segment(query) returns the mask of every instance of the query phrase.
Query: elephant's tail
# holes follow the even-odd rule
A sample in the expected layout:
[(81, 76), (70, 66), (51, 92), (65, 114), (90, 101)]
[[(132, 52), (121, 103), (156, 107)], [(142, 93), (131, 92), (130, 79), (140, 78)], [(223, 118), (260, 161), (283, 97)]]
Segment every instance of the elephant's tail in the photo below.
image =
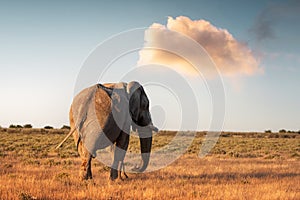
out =
[(56, 146), (55, 150), (59, 149), (66, 140), (73, 134), (76, 129), (75, 127), (74, 129), (70, 130), (69, 134), (61, 141), (59, 145)]

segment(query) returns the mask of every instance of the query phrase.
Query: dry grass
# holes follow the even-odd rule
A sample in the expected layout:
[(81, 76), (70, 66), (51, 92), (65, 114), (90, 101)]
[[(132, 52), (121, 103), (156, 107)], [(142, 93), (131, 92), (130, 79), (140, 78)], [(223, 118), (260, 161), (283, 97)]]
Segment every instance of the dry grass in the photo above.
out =
[[(193, 144), (185, 155), (168, 167), (154, 172), (142, 174), (129, 174), (129, 180), (112, 182), (108, 180), (109, 169), (97, 162), (93, 161), (93, 171), (94, 177), (93, 181), (81, 182), (78, 178), (78, 171), (80, 163), (72, 139), (68, 140), (67, 144), (58, 152), (54, 153), (50, 151), (52, 147), (59, 143), (65, 135), (58, 130), (47, 133), (34, 129), (30, 132), (14, 131), (0, 131), (0, 199), (137, 199), (300, 199), (300, 161), (299, 157), (300, 143), (299, 135), (292, 134), (287, 137), (280, 137), (276, 138), (262, 137), (258, 134), (251, 133), (243, 135), (224, 133), (210, 155), (203, 159), (197, 157), (199, 146), (203, 138), (203, 133), (199, 133)], [(174, 136), (169, 132), (162, 132), (154, 138), (154, 148), (162, 146)], [(134, 152), (138, 149), (135, 138), (131, 142), (130, 150)]]

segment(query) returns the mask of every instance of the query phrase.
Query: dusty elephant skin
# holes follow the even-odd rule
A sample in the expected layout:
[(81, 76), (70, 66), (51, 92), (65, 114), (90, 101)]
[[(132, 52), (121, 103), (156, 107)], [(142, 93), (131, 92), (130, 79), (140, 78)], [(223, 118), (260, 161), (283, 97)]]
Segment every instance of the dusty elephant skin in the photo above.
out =
[(92, 179), (91, 164), (92, 158), (96, 156), (96, 151), (107, 147), (113, 144), (115, 145), (114, 152), (113, 162), (111, 166), (110, 179), (113, 180), (121, 176), (120, 170), (123, 166), (123, 162), (129, 143), (130, 127), (137, 131), (140, 137), (142, 164), (134, 170), (142, 172), (147, 168), (149, 161), (152, 143), (152, 131), (159, 131), (153, 126), (149, 109), (149, 101), (143, 87), (137, 82), (131, 82), (129, 83), (117, 83), (97, 84), (81, 91), (74, 99), (70, 109), (70, 124), (74, 139), (80, 156), (82, 160), (80, 175), (82, 179)]

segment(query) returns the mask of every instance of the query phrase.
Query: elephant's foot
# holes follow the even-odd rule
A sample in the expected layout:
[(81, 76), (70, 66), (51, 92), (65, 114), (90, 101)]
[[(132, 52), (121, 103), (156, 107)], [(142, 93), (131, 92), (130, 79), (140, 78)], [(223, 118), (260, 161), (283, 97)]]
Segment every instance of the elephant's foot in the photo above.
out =
[(87, 180), (92, 179), (91, 163), (91, 157), (87, 160), (83, 160), (81, 167), (80, 174), (80, 179), (83, 180)]
[(91, 170), (88, 170), (87, 177), (88, 179), (92, 179), (92, 174)]
[(81, 170), (79, 175), (81, 180), (88, 180), (92, 179), (92, 175), (91, 172), (89, 172)]
[(114, 181), (115, 180), (118, 178), (118, 171), (115, 169), (111, 168), (110, 175), (110, 180)]
[[(110, 176), (110, 180), (114, 181), (116, 179), (124, 180), (124, 179), (128, 178), (128, 176), (125, 172), (125, 167), (123, 163), (123, 161), (120, 166), (120, 169), (118, 170), (111, 168)], [(123, 173), (124, 177), (122, 175)]]
[(87, 168), (83, 168), (82, 170), (81, 168), (79, 175), (81, 180), (87, 180), (92, 179), (92, 173), (90, 168), (86, 169)]
[(125, 177), (125, 179), (122, 175), (122, 172), (121, 171), (113, 170), (112, 170), (110, 175), (110, 179), (111, 181), (120, 180), (122, 181), (126, 179), (127, 177), (128, 179), (128, 176), (124, 171), (123, 174)]
[(123, 178), (122, 173), (122, 171), (117, 172), (119, 173), (119, 178), (122, 180), (124, 180), (128, 178), (128, 176), (123, 170), (123, 176), (124, 174), (125, 178)]
[(123, 160), (120, 165), (119, 174), (120, 179), (123, 180), (122, 173), (123, 171), (123, 175), (125, 176), (125, 179), (129, 177), (128, 176), (125, 171), (125, 166)]

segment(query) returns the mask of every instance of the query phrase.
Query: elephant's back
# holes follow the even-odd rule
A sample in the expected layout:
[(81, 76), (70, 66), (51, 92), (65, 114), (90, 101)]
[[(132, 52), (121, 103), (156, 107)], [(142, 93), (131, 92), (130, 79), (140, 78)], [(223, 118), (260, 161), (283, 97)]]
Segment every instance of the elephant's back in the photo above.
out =
[(100, 88), (97, 88), (95, 94), (94, 102), (97, 119), (100, 124), (103, 129), (111, 112), (111, 99), (106, 92)]
[[(111, 102), (110, 98), (105, 91), (97, 87), (97, 85), (94, 85), (83, 90), (78, 94), (75, 97), (71, 106), (70, 113), (70, 122), (73, 122), (73, 126), (77, 126), (80, 129), (84, 127), (79, 127), (81, 122), (83, 126), (93, 123), (92, 124), (98, 123), (103, 130), (103, 128), (111, 111)], [(100, 128), (95, 128), (98, 129)], [(99, 130), (94, 130), (97, 131)]]

